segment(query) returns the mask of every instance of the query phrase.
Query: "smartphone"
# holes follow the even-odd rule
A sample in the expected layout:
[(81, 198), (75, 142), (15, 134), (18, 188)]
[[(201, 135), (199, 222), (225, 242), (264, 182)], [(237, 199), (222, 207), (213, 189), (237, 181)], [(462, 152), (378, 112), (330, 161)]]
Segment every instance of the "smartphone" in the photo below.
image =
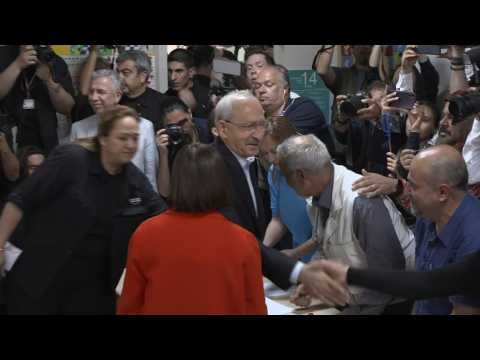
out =
[(418, 45), (415, 49), (415, 50), (418, 54), (433, 55), (440, 55), (441, 53), (441, 48), (443, 48), (439, 45)]
[(412, 109), (416, 101), (416, 97), (414, 93), (407, 92), (403, 91), (396, 91), (396, 95), (399, 99), (394, 102), (390, 103), (390, 107), (400, 108), (408, 110)]

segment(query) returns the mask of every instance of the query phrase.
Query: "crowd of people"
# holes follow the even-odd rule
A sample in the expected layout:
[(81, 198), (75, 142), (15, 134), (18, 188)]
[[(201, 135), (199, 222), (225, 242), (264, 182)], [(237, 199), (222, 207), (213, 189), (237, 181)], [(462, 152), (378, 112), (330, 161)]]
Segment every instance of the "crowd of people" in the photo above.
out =
[[(130, 314), (184, 314), (267, 315), (263, 277), (292, 294), (289, 301), (298, 306), (308, 306), (314, 297), (345, 315), (374, 314), (480, 314), (480, 288), (475, 277), (480, 266), (479, 216), (480, 212), (480, 94), (476, 74), (479, 60), (468, 57), (463, 46), (451, 45), (443, 56), (451, 63), (448, 93), (439, 93), (440, 75), (420, 46), (408, 45), (395, 50), (386, 45), (323, 45), (311, 64), (335, 98), (329, 120), (313, 100), (293, 92), (287, 67), (275, 62), (271, 46), (251, 46), (246, 49), (241, 76), (223, 76), (228, 85), (220, 83), (213, 70), (214, 57), (236, 60), (233, 53), (204, 44), (171, 50), (167, 58), (169, 89), (163, 94), (149, 86), (152, 69), (150, 57), (140, 49), (120, 52), (113, 66), (100, 56), (99, 47), (92, 44), (75, 90), (66, 62), (47, 45), (0, 46), (0, 312), (8, 314)], [(58, 144), (57, 114), (64, 114), (71, 127), (65, 143)], [(350, 60), (333, 67), (333, 58)]]

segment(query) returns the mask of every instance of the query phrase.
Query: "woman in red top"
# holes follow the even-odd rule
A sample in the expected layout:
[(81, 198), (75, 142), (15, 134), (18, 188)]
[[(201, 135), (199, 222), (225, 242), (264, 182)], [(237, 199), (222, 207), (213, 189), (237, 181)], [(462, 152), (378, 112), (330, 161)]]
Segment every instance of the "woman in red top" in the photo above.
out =
[(143, 223), (135, 232), (130, 242), (124, 287), (118, 306), (118, 314), (224, 314), (235, 315), (267, 313), (264, 296), (259, 245), (252, 234), (228, 220), (218, 212), (218, 209), (232, 206), (231, 182), (222, 158), (212, 146), (200, 144), (186, 145), (178, 154), (173, 165), (171, 196), (172, 206), (170, 210)]

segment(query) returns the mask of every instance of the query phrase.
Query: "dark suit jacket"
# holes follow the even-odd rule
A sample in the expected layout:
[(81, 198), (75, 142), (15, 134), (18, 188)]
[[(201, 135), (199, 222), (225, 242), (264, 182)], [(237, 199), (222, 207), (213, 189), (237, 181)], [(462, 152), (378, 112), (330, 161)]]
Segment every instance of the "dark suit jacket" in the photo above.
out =
[(290, 275), (296, 263), (296, 261), (286, 256), (282, 253), (274, 249), (264, 246), (262, 242), (266, 227), (263, 204), (258, 187), (258, 183), (257, 178), (252, 177), (252, 181), (257, 200), (257, 204), (259, 215), (258, 220), (256, 217), (253, 203), (251, 197), (249, 187), (243, 171), (238, 161), (234, 155), (220, 139), (216, 139), (215, 145), (222, 156), (226, 164), (231, 177), (234, 191), (234, 209), (223, 209), (222, 213), (232, 221), (253, 233), (259, 241), (261, 250), (262, 266), (263, 275), (268, 278), (279, 287), (286, 289), (291, 286), (290, 279)]

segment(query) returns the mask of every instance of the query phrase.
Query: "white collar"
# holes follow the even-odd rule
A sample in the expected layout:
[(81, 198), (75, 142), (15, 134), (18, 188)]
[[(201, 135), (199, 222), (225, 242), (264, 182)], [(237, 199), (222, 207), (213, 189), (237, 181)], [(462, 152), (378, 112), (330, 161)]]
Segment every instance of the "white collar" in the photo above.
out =
[(252, 157), (245, 158), (240, 156), (233, 151), (229, 146), (225, 144), (239, 162), (242, 168), (247, 169), (248, 169), (251, 163), (255, 161), (255, 157), (252, 156)]

